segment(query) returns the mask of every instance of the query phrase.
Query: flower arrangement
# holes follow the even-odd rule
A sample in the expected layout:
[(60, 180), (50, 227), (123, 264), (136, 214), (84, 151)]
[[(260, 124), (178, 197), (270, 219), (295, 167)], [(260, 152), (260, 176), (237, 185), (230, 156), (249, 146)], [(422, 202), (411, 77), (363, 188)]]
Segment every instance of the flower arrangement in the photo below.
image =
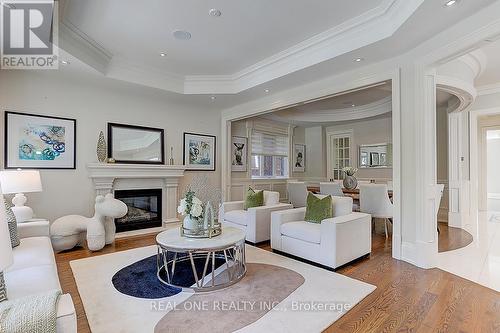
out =
[(354, 176), (358, 170), (359, 169), (350, 166), (349, 167), (345, 167), (341, 170), (348, 176)]
[(184, 198), (180, 201), (180, 205), (178, 207), (177, 212), (185, 216), (188, 216), (193, 219), (199, 219), (203, 217), (204, 208), (203, 203), (200, 199), (195, 196), (195, 192), (191, 190), (188, 190)]

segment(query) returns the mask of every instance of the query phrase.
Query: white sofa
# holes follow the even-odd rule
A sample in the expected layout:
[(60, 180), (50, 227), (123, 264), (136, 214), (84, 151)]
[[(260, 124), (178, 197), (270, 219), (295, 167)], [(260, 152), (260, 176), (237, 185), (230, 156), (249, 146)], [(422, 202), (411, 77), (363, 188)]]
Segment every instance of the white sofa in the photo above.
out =
[[(49, 235), (49, 225), (48, 221), (42, 221), (38, 222), (27, 222), (18, 225), (18, 229), (21, 240), (21, 244), (13, 249), (14, 262), (4, 273), (5, 281), (7, 289), (8, 299), (13, 300), (27, 296), (45, 292), (56, 289), (61, 290), (58, 276), (56, 263)], [(77, 331), (76, 313), (72, 299), (69, 294), (65, 294), (60, 297), (58, 304), (56, 328), (58, 333), (72, 333)]]
[(244, 201), (236, 201), (223, 203), (219, 214), (219, 218), (223, 225), (234, 227), (245, 231), (247, 241), (253, 243), (258, 243), (270, 240), (270, 233), (271, 213), (274, 212), (293, 208), (294, 207), (290, 204), (279, 203), (279, 193), (271, 191), (264, 191), (264, 206), (251, 208), (244, 210)]
[(365, 255), (371, 254), (371, 216), (368, 214), (352, 212), (352, 197), (333, 197), (334, 218), (324, 220), (320, 223), (313, 223), (304, 221), (306, 211), (305, 207), (271, 213), (271, 246), (273, 250), (289, 254), (335, 269)]

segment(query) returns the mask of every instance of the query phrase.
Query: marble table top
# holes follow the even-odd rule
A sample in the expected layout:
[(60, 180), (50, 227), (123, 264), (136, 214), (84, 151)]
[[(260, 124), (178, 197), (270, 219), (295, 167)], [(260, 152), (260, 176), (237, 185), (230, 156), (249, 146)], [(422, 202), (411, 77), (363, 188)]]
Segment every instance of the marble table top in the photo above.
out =
[(180, 228), (175, 228), (164, 231), (158, 234), (156, 238), (156, 241), (159, 246), (167, 248), (171, 250), (214, 250), (227, 248), (239, 242), (244, 241), (245, 237), (245, 232), (239, 229), (231, 227), (223, 227), (221, 235), (210, 238), (190, 238), (181, 236)]

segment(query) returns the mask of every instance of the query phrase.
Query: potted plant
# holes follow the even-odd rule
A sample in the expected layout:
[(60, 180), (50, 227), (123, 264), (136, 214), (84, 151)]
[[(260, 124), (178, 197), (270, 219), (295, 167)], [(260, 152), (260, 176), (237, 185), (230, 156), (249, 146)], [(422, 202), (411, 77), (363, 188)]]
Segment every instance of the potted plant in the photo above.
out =
[(183, 225), (185, 229), (196, 230), (202, 227), (203, 221), (202, 222), (204, 208), (201, 200), (195, 196), (195, 192), (189, 189), (186, 193), (185, 197), (181, 200), (177, 210), (179, 214), (185, 216), (183, 221)]

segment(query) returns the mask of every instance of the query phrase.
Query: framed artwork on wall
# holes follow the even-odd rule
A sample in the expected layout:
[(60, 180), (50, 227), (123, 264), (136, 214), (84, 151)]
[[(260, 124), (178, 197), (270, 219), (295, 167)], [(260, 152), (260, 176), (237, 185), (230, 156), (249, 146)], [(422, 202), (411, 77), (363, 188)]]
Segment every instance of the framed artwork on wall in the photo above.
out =
[(215, 171), (216, 167), (216, 137), (212, 135), (207, 135), (191, 133), (184, 133), (183, 156), (184, 164), (187, 170), (198, 171)]
[(379, 154), (380, 153), (375, 152), (371, 152), (370, 155), (371, 162), (371, 166), (376, 166), (380, 165)]
[(35, 169), (76, 169), (76, 120), (74, 119), (5, 111), (5, 139), (4, 160), (6, 169), (18, 168)]
[(302, 144), (294, 144), (293, 155), (293, 171), (296, 172), (305, 172), (305, 168), (306, 158), (305, 154), (306, 146)]
[(247, 159), (248, 155), (247, 138), (235, 136), (233, 136), (232, 139), (231, 151), (232, 165), (232, 171), (239, 172), (247, 172)]
[(164, 139), (164, 130), (156, 128), (129, 125), (113, 123), (108, 123), (108, 138), (109, 142), (108, 149), (108, 158), (113, 158), (118, 163), (141, 164), (165, 164)]

